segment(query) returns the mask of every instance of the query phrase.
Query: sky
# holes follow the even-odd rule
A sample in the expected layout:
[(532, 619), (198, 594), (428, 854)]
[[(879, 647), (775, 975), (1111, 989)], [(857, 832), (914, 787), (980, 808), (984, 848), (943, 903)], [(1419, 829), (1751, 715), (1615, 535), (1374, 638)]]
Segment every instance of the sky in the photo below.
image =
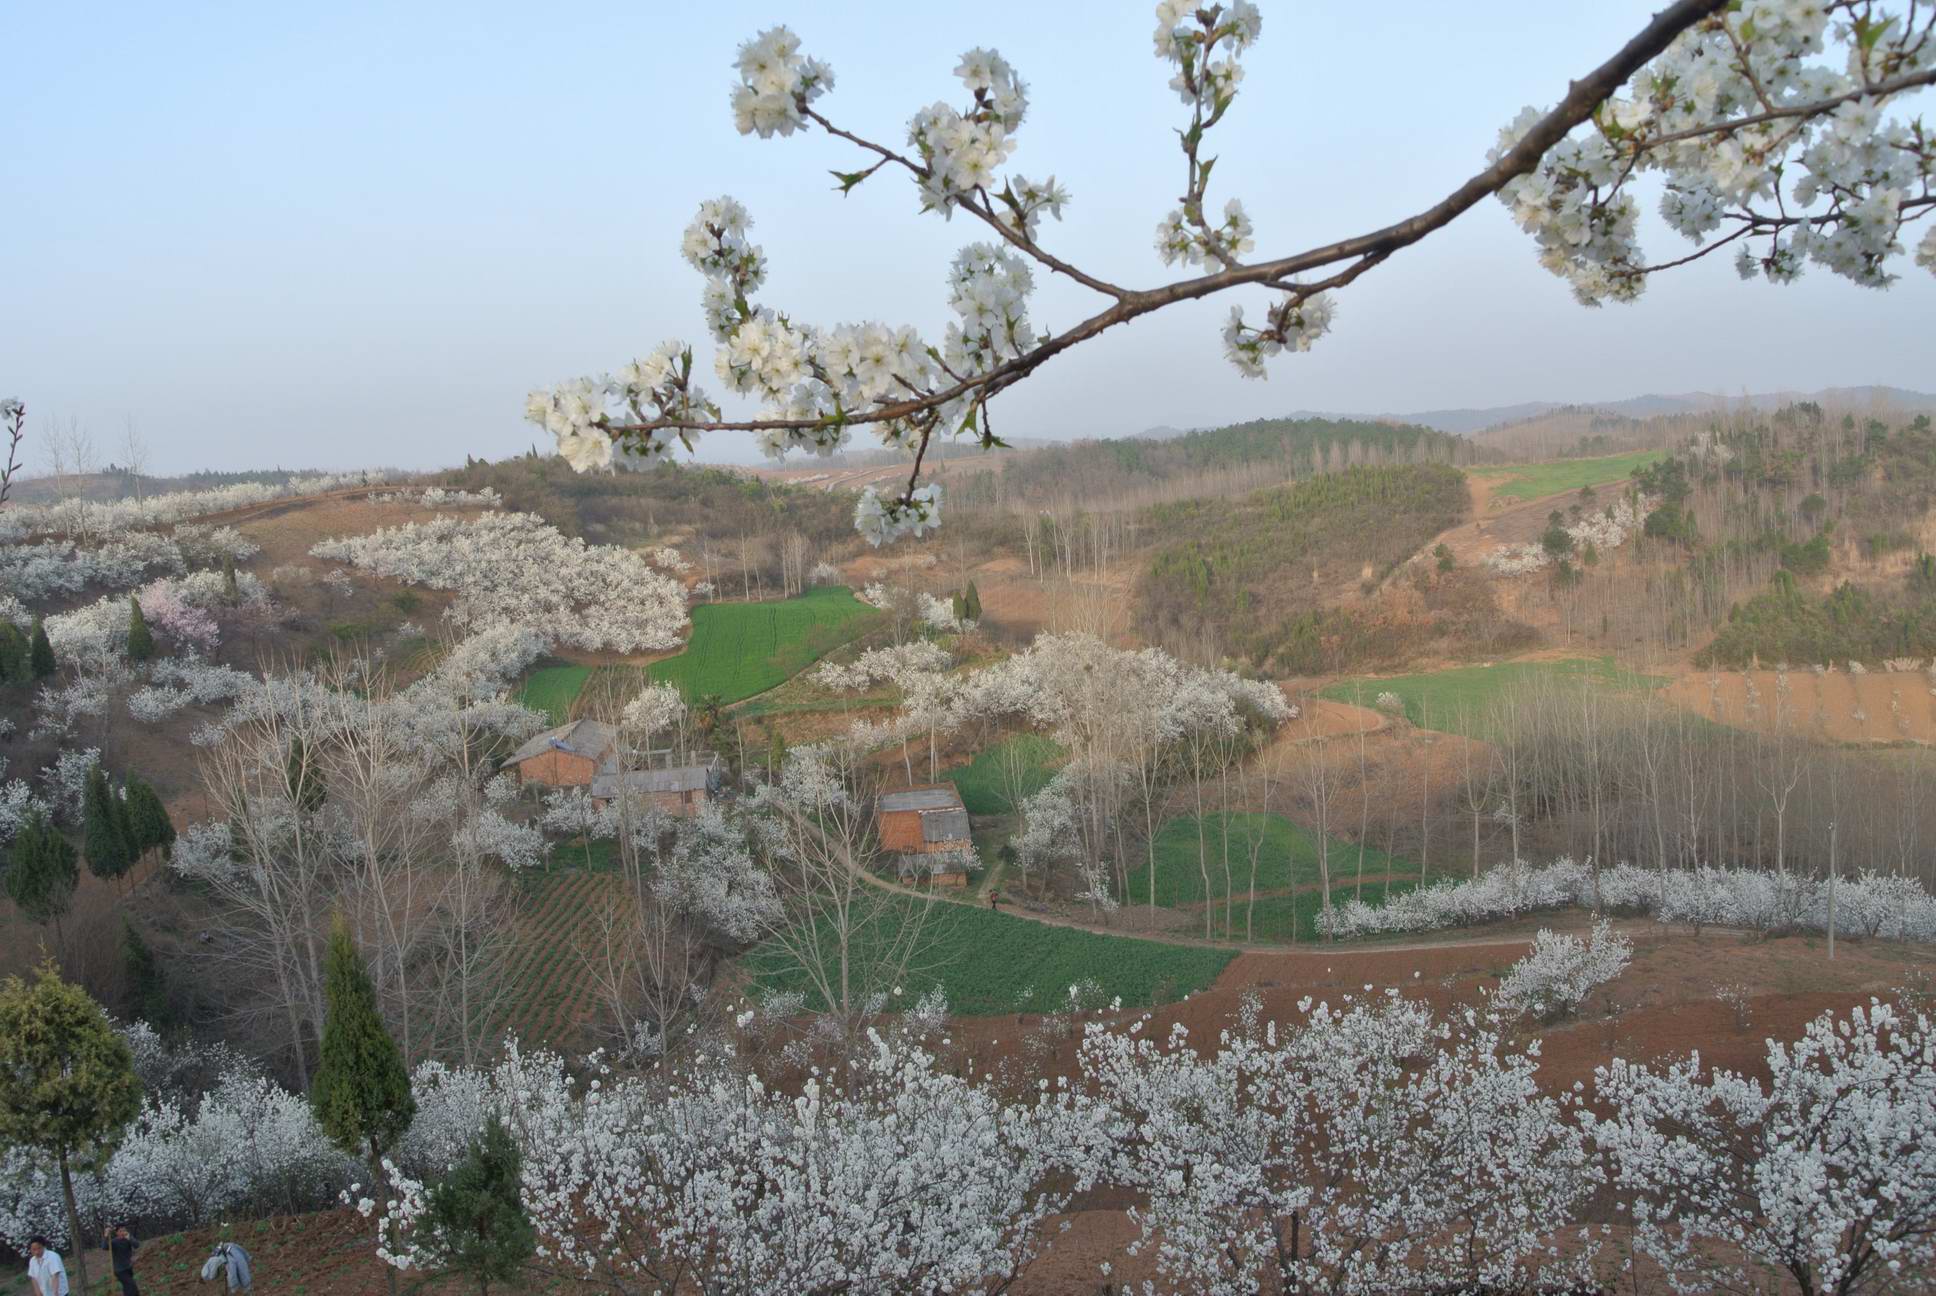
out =
[[(1182, 186), (1181, 108), (1152, 52), (1150, 3), (817, 4), (423, 1), (408, 4), (0, 4), (8, 76), (0, 122), (0, 393), (27, 401), (32, 419), (75, 419), (110, 459), (131, 424), (147, 444), (152, 468), (432, 466), (521, 452), (542, 434), (521, 419), (528, 389), (616, 367), (671, 337), (695, 340), (709, 368), (696, 275), (678, 256), (678, 236), (701, 199), (729, 193), (748, 205), (772, 268), (762, 301), (817, 324), (873, 319), (941, 334), (947, 262), (978, 228), (920, 213), (911, 182), (883, 175), (842, 199), (827, 173), (855, 167), (856, 150), (816, 133), (766, 141), (735, 133), (727, 104), (737, 43), (781, 22), (838, 77), (820, 107), (847, 128), (897, 146), (915, 109), (965, 97), (951, 70), (968, 47), (998, 48), (1032, 88), (1014, 169), (1062, 181), (1074, 198), (1047, 246), (1104, 277), (1144, 287), (1165, 281), (1151, 237)], [(996, 404), (997, 431), (1024, 437), (1106, 436), (1319, 409), (1370, 413), (1704, 390), (1730, 393), (1876, 383), (1927, 389), (1936, 279), (1903, 260), (1901, 284), (1882, 294), (1815, 271), (1792, 287), (1740, 282), (1723, 255), (1655, 282), (1639, 305), (1581, 309), (1491, 200), (1362, 279), (1342, 296), (1332, 336), (1249, 382), (1222, 361), (1218, 327), (1233, 300), (1258, 314), (1268, 297), (1255, 292), (1170, 308), (1063, 355)], [(1264, 0), (1264, 28), (1236, 106), (1215, 133), (1213, 198), (1242, 197), (1271, 256), (1380, 226), (1430, 204), (1480, 168), (1500, 126), (1527, 104), (1545, 106), (1643, 26), (1656, 0), (1387, 0)], [(1061, 328), (1095, 310), (1098, 299), (1066, 283), (1041, 283), (1032, 311), (1038, 326)], [(702, 457), (748, 461), (749, 441), (720, 436)], [(1687, 250), (1650, 215), (1642, 233), (1651, 251)]]

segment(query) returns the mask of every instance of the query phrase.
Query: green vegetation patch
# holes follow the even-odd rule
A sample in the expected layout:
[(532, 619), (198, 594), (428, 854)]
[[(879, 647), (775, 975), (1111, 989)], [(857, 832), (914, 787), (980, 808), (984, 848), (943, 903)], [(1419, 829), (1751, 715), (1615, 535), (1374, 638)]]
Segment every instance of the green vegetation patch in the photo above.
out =
[(1844, 583), (1825, 596), (1816, 596), (1801, 588), (1788, 571), (1778, 571), (1765, 589), (1733, 607), (1715, 639), (1694, 658), (1697, 667), (1745, 667), (1758, 660), (1762, 665), (1877, 661), (1898, 656), (1927, 656), (1936, 651), (1936, 560), (1924, 555), (1900, 591), (1871, 590)]
[(1532, 500), (1563, 492), (1576, 491), (1587, 486), (1599, 487), (1607, 483), (1624, 481), (1638, 469), (1644, 469), (1663, 458), (1665, 451), (1643, 450), (1598, 458), (1566, 459), (1534, 464), (1470, 468), (1469, 473), (1493, 482), (1492, 495), (1494, 499)]
[[(1156, 904), (1171, 907), (1195, 904), (1209, 898), (1220, 906), (1226, 897), (1225, 844), (1227, 839), (1229, 869), (1228, 888), (1240, 909), (1250, 888), (1250, 853), (1253, 842), (1257, 847), (1256, 889), (1261, 893), (1320, 884), (1317, 834), (1291, 822), (1280, 814), (1233, 813), (1203, 816), (1200, 855), (1198, 821), (1195, 815), (1178, 816), (1161, 825), (1156, 839)], [(1359, 846), (1333, 837), (1328, 852), (1334, 898), (1350, 889), (1359, 869)], [(1418, 864), (1365, 846), (1363, 871), (1368, 878), (1396, 871), (1416, 879)], [(1151, 893), (1148, 866), (1130, 873), (1128, 903), (1147, 904)]]
[(864, 632), (879, 614), (844, 586), (818, 587), (789, 600), (704, 604), (692, 609), (693, 628), (687, 651), (649, 666), (651, 679), (674, 684), (692, 702), (713, 694), (730, 704), (781, 684), (829, 652)]
[[(1234, 956), (1235, 951), (1171, 944), (1045, 925), (1006, 913), (938, 900), (927, 915), (919, 966), (904, 983), (904, 1002), (910, 1002), (933, 985), (941, 985), (953, 1011), (964, 1016), (1051, 1010), (1066, 1004), (1068, 987), (1086, 979), (1096, 981), (1106, 998), (1120, 997), (1127, 1007), (1167, 1002), (1212, 985)], [(763, 992), (794, 991), (811, 994), (810, 981), (785, 952), (769, 944), (752, 950), (746, 958), (756, 986)], [(908, 922), (921, 902), (907, 897), (884, 909), (881, 926)]]
[(1025, 733), (1006, 737), (978, 753), (969, 764), (943, 771), (940, 778), (955, 784), (968, 811), (979, 816), (1017, 812), (1020, 808), (1009, 804), (1009, 762), (1019, 759), (1021, 763), (1020, 797), (1032, 796), (1048, 783), (1065, 756), (1064, 751), (1049, 738)]
[(1538, 685), (1592, 683), (1611, 689), (1626, 690), (1658, 687), (1668, 682), (1664, 677), (1641, 674), (1620, 666), (1609, 657), (1507, 662), (1402, 676), (1344, 681), (1320, 690), (1321, 697), (1370, 707), (1381, 693), (1394, 693), (1402, 700), (1405, 718), (1418, 727), (1485, 738), (1492, 731), (1494, 707), (1511, 691)]
[(564, 724), (570, 717), (571, 708), (591, 676), (593, 667), (574, 664), (555, 664), (537, 668), (530, 672), (518, 692), (517, 700), (524, 706), (548, 714), (553, 725)]

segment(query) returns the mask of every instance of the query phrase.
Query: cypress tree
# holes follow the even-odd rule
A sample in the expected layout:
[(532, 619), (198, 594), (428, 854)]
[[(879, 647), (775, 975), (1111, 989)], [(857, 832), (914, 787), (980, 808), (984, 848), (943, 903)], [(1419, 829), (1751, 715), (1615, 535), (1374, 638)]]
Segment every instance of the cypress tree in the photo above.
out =
[(232, 606), (240, 602), (240, 597), (233, 553), (224, 553), (222, 569), (223, 577), (223, 601)]
[(967, 599), (963, 593), (955, 593), (951, 601), (951, 611), (957, 623), (964, 623), (970, 619)]
[(169, 1024), (173, 1015), (167, 995), (166, 979), (158, 959), (134, 926), (124, 918), (122, 949), (130, 1003), (136, 1016), (157, 1027)]
[(326, 801), (327, 791), (319, 770), (309, 756), (305, 740), (299, 735), (291, 739), (286, 766), (286, 782), (290, 797), (300, 811), (310, 814), (320, 811)]
[(165, 806), (152, 786), (138, 776), (129, 776), (126, 802), (127, 838), (136, 857), (151, 849), (159, 849), (164, 859), (171, 858), (176, 832)]
[(148, 661), (155, 653), (155, 642), (139, 602), (135, 596), (130, 595), (130, 617), (127, 635), (127, 654), (130, 660), (136, 663)]
[(536, 1250), (536, 1232), (524, 1210), (521, 1197), (521, 1151), (501, 1119), (493, 1115), (462, 1161), (430, 1189), (422, 1224), (431, 1250), (443, 1267), (478, 1280), (480, 1296), (488, 1296), (491, 1282), (511, 1280)]
[[(338, 915), (324, 959), (325, 1023), (309, 1099), (324, 1132), (349, 1155), (367, 1158), (375, 1184), (385, 1181), (380, 1162), (408, 1129), (416, 1108), (401, 1054), (381, 1019), (374, 990), (345, 921)], [(397, 1272), (391, 1267), (388, 1277), (394, 1293)]]
[(120, 877), (127, 872), (134, 859), (121, 807), (108, 782), (102, 767), (97, 763), (90, 769), (84, 793), (84, 853), (90, 872), (104, 880)]
[(965, 596), (968, 608), (969, 619), (978, 622), (982, 619), (982, 606), (978, 591), (974, 581), (970, 579), (967, 584)]
[(0, 685), (26, 683), (31, 679), (30, 650), (26, 637), (13, 623), (0, 621)]
[(41, 1151), (58, 1166), (79, 1281), (76, 1292), (89, 1292), (82, 1232), (73, 1187), (73, 1170), (86, 1172), (106, 1162), (141, 1107), (141, 1087), (128, 1043), (115, 1031), (101, 1007), (80, 988), (64, 982), (50, 961), (37, 970), (31, 986), (15, 976), (0, 984), (0, 1142)]
[(78, 878), (76, 852), (66, 838), (48, 823), (43, 813), (36, 812), (17, 834), (12, 846), (10, 866), (5, 877), (7, 893), (22, 913), (38, 924), (55, 923), (57, 934), (59, 921), (69, 908)]
[(46, 634), (43, 616), (35, 615), (31, 636), (30, 658), (31, 676), (35, 679), (43, 679), (51, 676), (57, 671), (57, 662), (50, 642)]

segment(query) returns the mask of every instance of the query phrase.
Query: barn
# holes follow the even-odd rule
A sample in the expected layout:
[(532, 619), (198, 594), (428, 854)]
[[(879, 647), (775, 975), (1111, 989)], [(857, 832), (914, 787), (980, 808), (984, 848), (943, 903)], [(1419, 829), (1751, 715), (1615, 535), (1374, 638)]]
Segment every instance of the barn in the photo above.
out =
[(591, 798), (602, 805), (616, 799), (622, 794), (629, 794), (648, 801), (663, 813), (679, 817), (693, 817), (718, 794), (722, 781), (722, 772), (716, 764), (700, 764), (660, 769), (618, 771), (613, 763), (607, 765), (591, 781)]
[(883, 852), (901, 857), (900, 873), (920, 877), (946, 887), (966, 885), (965, 863), (972, 849), (968, 814), (957, 790), (951, 783), (902, 789), (882, 794), (877, 805), (877, 832)]
[(613, 726), (596, 720), (582, 719), (537, 734), (510, 756), (504, 764), (516, 770), (521, 781), (555, 787), (589, 787), (603, 769), (617, 759), (617, 729)]

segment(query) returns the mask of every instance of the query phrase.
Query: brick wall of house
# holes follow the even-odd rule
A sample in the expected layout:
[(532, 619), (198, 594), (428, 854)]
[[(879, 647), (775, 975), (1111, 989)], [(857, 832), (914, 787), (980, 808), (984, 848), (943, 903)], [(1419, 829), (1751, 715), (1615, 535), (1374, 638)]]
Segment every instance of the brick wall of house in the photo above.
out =
[(592, 758), (559, 750), (538, 753), (517, 764), (520, 780), (560, 787), (586, 786), (591, 783), (598, 765)]

